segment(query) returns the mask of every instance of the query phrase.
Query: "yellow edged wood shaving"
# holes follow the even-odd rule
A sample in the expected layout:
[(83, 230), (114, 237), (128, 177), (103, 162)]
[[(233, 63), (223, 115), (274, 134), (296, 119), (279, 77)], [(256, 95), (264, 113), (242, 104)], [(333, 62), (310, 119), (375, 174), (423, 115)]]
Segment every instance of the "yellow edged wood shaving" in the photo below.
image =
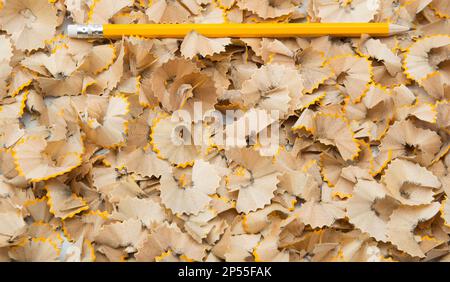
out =
[[(365, 261), (450, 261), (450, 24), (450, 6), (447, 0), (407, 1), (339, 0), (156, 0), (152, 1), (110, 0), (3, 0), (0, 11), (0, 261), (64, 261), (68, 262), (137, 261), (256, 261)], [(183, 39), (152, 39), (129, 37), (116, 40), (97, 39), (88, 41), (68, 38), (63, 33), (66, 23), (208, 23), (307, 22), (389, 22), (414, 28), (407, 33), (384, 38), (372, 38), (366, 34), (358, 38), (207, 38), (192, 31)]]

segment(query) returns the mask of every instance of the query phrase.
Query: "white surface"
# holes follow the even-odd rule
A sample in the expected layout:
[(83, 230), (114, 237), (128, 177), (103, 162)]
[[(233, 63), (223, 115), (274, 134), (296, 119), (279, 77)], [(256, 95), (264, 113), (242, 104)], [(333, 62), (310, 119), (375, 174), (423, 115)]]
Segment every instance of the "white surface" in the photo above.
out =
[(70, 37), (76, 37), (77, 35), (77, 31), (78, 27), (79, 26), (75, 25), (69, 24), (71, 25), (67, 25), (66, 34)]

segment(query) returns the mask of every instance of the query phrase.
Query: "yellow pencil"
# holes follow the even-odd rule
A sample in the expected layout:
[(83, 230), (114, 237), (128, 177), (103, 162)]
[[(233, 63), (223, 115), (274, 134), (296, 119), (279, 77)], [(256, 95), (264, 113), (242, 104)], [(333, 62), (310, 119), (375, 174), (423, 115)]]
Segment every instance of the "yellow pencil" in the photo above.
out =
[(358, 37), (364, 34), (381, 37), (406, 32), (410, 28), (394, 24), (384, 23), (267, 23), (245, 24), (225, 23), (227, 24), (107, 24), (69, 25), (67, 28), (67, 36), (77, 38), (115, 38), (123, 36), (139, 36), (153, 38), (182, 38), (188, 33), (193, 30), (207, 37), (217, 38), (218, 37), (240, 37), (244, 38), (261, 37), (313, 37), (326, 35), (344, 37)]

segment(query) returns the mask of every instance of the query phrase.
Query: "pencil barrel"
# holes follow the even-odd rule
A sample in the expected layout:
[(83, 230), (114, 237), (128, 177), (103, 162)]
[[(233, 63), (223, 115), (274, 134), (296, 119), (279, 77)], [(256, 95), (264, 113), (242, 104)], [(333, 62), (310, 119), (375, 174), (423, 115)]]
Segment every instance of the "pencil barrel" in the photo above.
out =
[(348, 23), (259, 23), (257, 24), (137, 24), (133, 25), (109, 24), (103, 26), (103, 36), (111, 38), (126, 36), (138, 36), (154, 38), (182, 38), (191, 31), (195, 31), (207, 37), (271, 37), (314, 37), (326, 35), (344, 37), (358, 37), (362, 34), (368, 34), (374, 36), (385, 36), (389, 35), (389, 24), (385, 23), (364, 23), (362, 24)]

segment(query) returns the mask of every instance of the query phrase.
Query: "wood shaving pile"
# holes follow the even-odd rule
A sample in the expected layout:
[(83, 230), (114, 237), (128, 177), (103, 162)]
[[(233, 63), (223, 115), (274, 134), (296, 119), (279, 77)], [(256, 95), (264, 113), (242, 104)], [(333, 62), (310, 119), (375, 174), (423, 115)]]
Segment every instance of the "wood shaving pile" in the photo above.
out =
[[(0, 261), (398, 261), (449, 261), (450, 196), (450, 6), (448, 0), (157, 0), (2, 0), (0, 19)], [(364, 35), (360, 38), (313, 38), (209, 39), (192, 31), (183, 39), (149, 39), (132, 37), (115, 40), (80, 40), (67, 38), (63, 33), (66, 23), (156, 23), (307, 22), (390, 22), (414, 28), (406, 34), (377, 39)], [(195, 112), (195, 103), (202, 103), (202, 112), (236, 110), (270, 118), (257, 129), (239, 139), (236, 146), (221, 145), (211, 141), (217, 133), (209, 120), (197, 119), (181, 122), (186, 129), (201, 128), (205, 143), (174, 142), (173, 132), (180, 125), (171, 118), (178, 109)], [(265, 146), (258, 137), (274, 122), (279, 123), (279, 143), (274, 148)], [(232, 120), (223, 125), (227, 129), (242, 121)], [(274, 119), (270, 112), (279, 111), (279, 117)]]

